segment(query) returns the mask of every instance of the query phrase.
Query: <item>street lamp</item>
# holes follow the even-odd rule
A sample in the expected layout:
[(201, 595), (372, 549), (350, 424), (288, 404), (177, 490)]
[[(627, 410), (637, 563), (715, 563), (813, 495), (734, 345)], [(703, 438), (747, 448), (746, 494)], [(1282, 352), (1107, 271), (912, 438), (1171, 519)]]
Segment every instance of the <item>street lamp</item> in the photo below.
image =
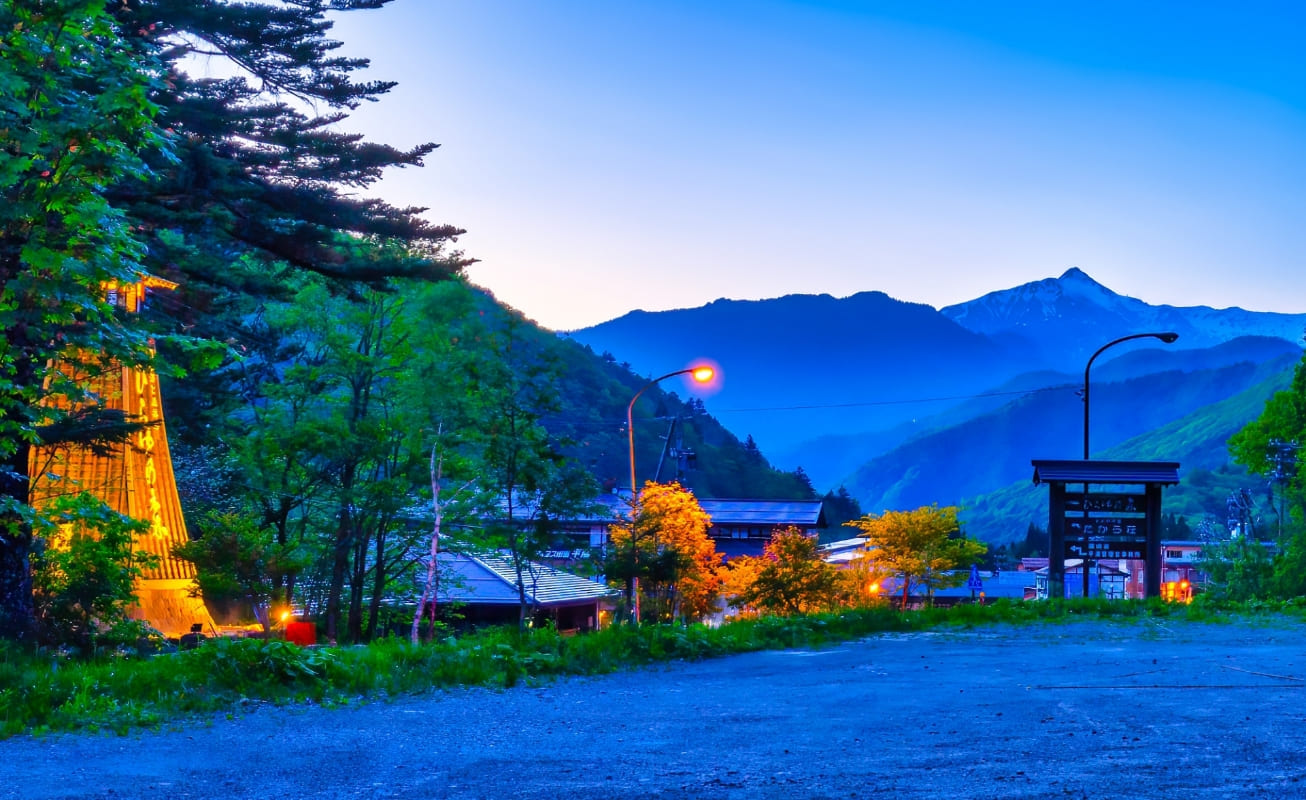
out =
[[(1090, 370), (1095, 359), (1103, 352), (1113, 346), (1126, 341), (1143, 338), (1156, 338), (1168, 344), (1177, 340), (1179, 335), (1175, 332), (1149, 332), (1129, 335), (1112, 340), (1101, 347), (1089, 358), (1085, 368), (1083, 394), (1084, 411), (1083, 428), (1083, 460), (1089, 460), (1090, 454), (1089, 432), (1090, 414)], [(1082, 585), (1083, 597), (1089, 597), (1089, 572), (1088, 541), (1089, 505), (1088, 501), (1089, 483), (1083, 485), (1083, 529), (1084, 553), (1081, 559)], [(1099, 586), (1101, 572), (1099, 567)]]
[(1090, 395), (1090, 385), (1089, 376), (1092, 364), (1097, 357), (1108, 348), (1126, 341), (1142, 338), (1156, 338), (1167, 344), (1172, 343), (1180, 337), (1176, 332), (1150, 332), (1130, 335), (1119, 338), (1109, 342), (1098, 349), (1089, 359), (1085, 368), (1083, 394), (1084, 411), (1083, 432), (1083, 459), (1088, 461), (1090, 452), (1089, 441)]
[[(634, 524), (639, 493), (636, 484), (635, 450), (633, 428), (633, 408), (637, 400), (646, 390), (665, 379), (684, 374), (690, 374), (696, 382), (703, 383), (711, 381), (715, 375), (715, 368), (705, 364), (701, 364), (667, 373), (646, 383), (630, 400), (627, 410), (627, 421), (631, 499), (631, 533), (632, 555), (637, 567), (638, 551), (635, 540)], [(632, 589), (634, 608), (634, 620), (638, 625), (639, 617), (639, 601), (638, 578), (637, 573), (632, 579)]]

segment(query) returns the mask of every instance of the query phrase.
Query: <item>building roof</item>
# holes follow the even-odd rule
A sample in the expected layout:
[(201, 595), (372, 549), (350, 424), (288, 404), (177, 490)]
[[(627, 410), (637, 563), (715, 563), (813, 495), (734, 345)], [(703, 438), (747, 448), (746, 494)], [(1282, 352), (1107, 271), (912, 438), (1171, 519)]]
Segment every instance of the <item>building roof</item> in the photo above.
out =
[(1178, 462), (1150, 462), (1078, 460), (1036, 460), (1031, 462), (1034, 467), (1033, 483), (1044, 483), (1137, 484), (1150, 484), (1173, 485), (1179, 483)]
[[(516, 574), (511, 561), (506, 555), (496, 554), (475, 555), (441, 552), (439, 558), (442, 578), (439, 589), (440, 601), (474, 604), (515, 605), (519, 603)], [(595, 581), (536, 562), (527, 561), (523, 573), (527, 602), (534, 606), (553, 607), (587, 603), (619, 594), (616, 590)]]
[(824, 561), (835, 564), (846, 564), (854, 561), (865, 551), (866, 539), (859, 537), (855, 537), (821, 545), (820, 550)]
[[(1116, 575), (1129, 576), (1128, 570), (1120, 568), (1118, 560), (1114, 567), (1105, 561), (1099, 561), (1094, 565), (1090, 566), (1090, 574), (1096, 573), (1100, 575)], [(1082, 559), (1065, 559), (1064, 564), (1064, 573), (1069, 574), (1081, 574), (1082, 566)], [(1037, 574), (1045, 576), (1049, 574), (1050, 565), (1037, 570)]]
[(711, 517), (713, 525), (792, 525), (800, 527), (815, 527), (824, 526), (823, 502), (819, 500), (776, 500), (699, 498), (699, 506)]

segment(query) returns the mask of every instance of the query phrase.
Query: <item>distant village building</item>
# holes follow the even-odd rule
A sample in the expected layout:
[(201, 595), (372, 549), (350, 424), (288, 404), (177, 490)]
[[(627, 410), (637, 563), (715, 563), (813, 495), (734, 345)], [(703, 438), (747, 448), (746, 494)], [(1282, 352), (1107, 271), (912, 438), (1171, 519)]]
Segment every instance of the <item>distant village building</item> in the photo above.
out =
[[(811, 536), (817, 536), (826, 525), (822, 500), (770, 500), (715, 498), (696, 498), (699, 505), (709, 516), (711, 521), (708, 534), (725, 560), (742, 555), (760, 555), (776, 529), (792, 526)], [(596, 507), (604, 510), (553, 522), (553, 537), (558, 546), (545, 554), (548, 559), (558, 561), (577, 560), (606, 547), (609, 526), (628, 518), (630, 506), (629, 492), (600, 494), (595, 500)]]
[[(464, 622), (471, 624), (517, 624), (521, 606), (517, 572), (510, 558), (497, 554), (468, 554), (441, 552), (438, 557), (440, 580), (438, 591), (438, 608), (453, 608)], [(561, 632), (595, 630), (609, 619), (619, 592), (594, 579), (585, 578), (539, 562), (527, 561), (524, 565), (521, 584), (529, 610), (528, 615), (533, 624), (551, 624)]]
[[(1120, 567), (1119, 562), (1110, 562), (1103, 560), (1089, 565), (1088, 571), (1088, 596), (1112, 599), (1127, 599), (1126, 586), (1130, 573)], [(1065, 563), (1065, 571), (1064, 598), (1083, 597), (1084, 562), (1080, 559), (1067, 559)], [(1049, 567), (1045, 566), (1035, 572), (1036, 599), (1045, 599), (1049, 597)]]
[(735, 557), (760, 555), (777, 528), (794, 527), (811, 536), (816, 536), (827, 526), (822, 500), (743, 500), (704, 498), (698, 501), (700, 506), (712, 518), (708, 533), (725, 560)]

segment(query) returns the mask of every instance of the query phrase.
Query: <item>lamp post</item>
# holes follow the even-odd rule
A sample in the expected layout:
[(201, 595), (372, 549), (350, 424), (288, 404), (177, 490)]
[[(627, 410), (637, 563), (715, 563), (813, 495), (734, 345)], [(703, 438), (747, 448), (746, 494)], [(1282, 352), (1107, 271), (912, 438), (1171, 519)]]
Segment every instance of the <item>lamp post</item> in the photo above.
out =
[[(1094, 360), (1106, 350), (1123, 342), (1143, 338), (1154, 338), (1168, 344), (1177, 340), (1179, 335), (1175, 332), (1147, 332), (1120, 337), (1105, 344), (1092, 354), (1085, 366), (1083, 392), (1084, 413), (1083, 418), (1083, 460), (1089, 460), (1090, 454), (1089, 432), (1090, 428), (1090, 371)], [(1083, 526), (1082, 533), (1084, 544), (1084, 554), (1081, 561), (1083, 596), (1089, 597), (1089, 565), (1088, 550), (1089, 536), (1088, 532), (1089, 516), (1088, 502), (1089, 484), (1085, 483), (1083, 487)]]
[(1172, 343), (1178, 339), (1178, 334), (1174, 332), (1150, 332), (1129, 335), (1111, 341), (1099, 348), (1089, 359), (1085, 368), (1083, 393), (1084, 411), (1083, 434), (1083, 459), (1088, 461), (1089, 455), (1090, 383), (1089, 379), (1091, 367), (1095, 359), (1103, 352), (1113, 346), (1126, 341), (1142, 338), (1156, 338), (1167, 344)]
[[(678, 375), (689, 374), (699, 383), (705, 383), (712, 380), (715, 375), (714, 367), (701, 364), (671, 372), (649, 381), (630, 400), (627, 410), (627, 421), (631, 499), (631, 541), (634, 564), (637, 569), (638, 553), (634, 525), (639, 494), (636, 483), (636, 471), (633, 426), (633, 408), (636, 402), (645, 391), (661, 381)], [(634, 607), (634, 621), (638, 625), (640, 615), (638, 581), (638, 574), (632, 577), (632, 600)]]

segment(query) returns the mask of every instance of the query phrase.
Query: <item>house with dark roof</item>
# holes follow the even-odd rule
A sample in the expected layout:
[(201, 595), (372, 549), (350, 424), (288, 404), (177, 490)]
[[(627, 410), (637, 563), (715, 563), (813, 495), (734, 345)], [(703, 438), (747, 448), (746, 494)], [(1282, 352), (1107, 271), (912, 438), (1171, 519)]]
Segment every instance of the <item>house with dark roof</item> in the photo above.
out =
[(724, 560), (743, 555), (760, 556), (776, 528), (796, 527), (809, 536), (817, 536), (826, 525), (822, 500), (770, 500), (702, 498), (697, 501), (712, 520), (708, 532)]
[[(437, 596), (441, 606), (454, 605), (465, 622), (472, 624), (515, 624), (519, 617), (521, 602), (517, 572), (511, 559), (500, 553), (468, 554), (445, 551), (438, 555), (440, 581)], [(551, 624), (561, 631), (593, 630), (611, 618), (611, 611), (620, 592), (598, 581), (570, 573), (540, 562), (525, 561), (521, 576), (521, 585), (533, 624)]]

